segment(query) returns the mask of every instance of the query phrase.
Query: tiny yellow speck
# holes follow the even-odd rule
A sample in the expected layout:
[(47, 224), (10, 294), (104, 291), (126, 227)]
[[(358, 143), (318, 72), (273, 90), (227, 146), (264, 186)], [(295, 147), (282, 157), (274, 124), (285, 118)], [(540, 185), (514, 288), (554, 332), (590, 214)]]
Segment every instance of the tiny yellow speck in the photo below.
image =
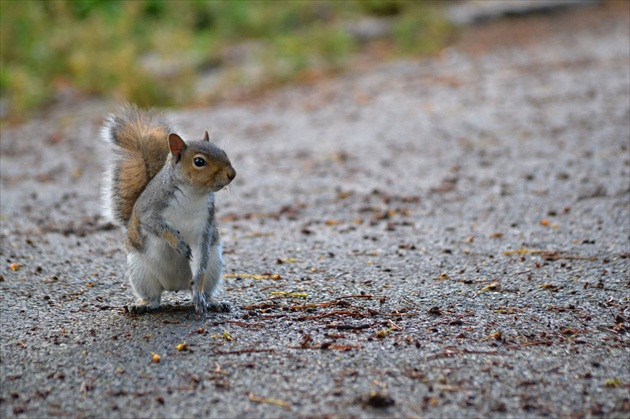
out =
[(16, 272), (21, 269), (24, 265), (19, 263), (11, 263), (10, 266), (9, 266), (12, 271)]

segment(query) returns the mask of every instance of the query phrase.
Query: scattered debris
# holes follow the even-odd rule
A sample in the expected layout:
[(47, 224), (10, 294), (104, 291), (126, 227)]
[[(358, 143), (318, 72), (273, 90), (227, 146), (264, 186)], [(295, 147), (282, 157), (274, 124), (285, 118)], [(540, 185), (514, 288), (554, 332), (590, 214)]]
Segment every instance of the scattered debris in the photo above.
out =
[(287, 402), (280, 400), (269, 398), (260, 397), (254, 396), (254, 394), (250, 392), (249, 395), (249, 399), (254, 402), (261, 403), (263, 403), (275, 405), (287, 408), (291, 408), (291, 404)]
[(567, 254), (563, 251), (547, 251), (532, 249), (520, 248), (520, 249), (508, 251), (504, 251), (503, 254), (507, 256), (514, 255), (524, 255), (528, 254), (535, 255), (539, 255), (543, 257), (546, 261), (553, 261), (562, 259), (569, 260), (581, 260), (596, 261), (599, 259), (595, 257), (587, 257), (571, 255)]
[(498, 282), (494, 282), (484, 287), (480, 290), (476, 292), (475, 297), (481, 294), (482, 293), (489, 291), (497, 291), (500, 289), (500, 285)]
[(386, 408), (394, 405), (395, 401), (392, 397), (385, 393), (373, 391), (366, 396), (363, 401), (364, 405), (375, 408)]
[(539, 286), (539, 288), (544, 289), (546, 289), (552, 292), (557, 292), (560, 288), (560, 287), (553, 284), (548, 283), (542, 284), (544, 285)]
[(24, 265), (20, 263), (11, 263), (9, 266), (10, 269), (15, 272), (19, 271)]

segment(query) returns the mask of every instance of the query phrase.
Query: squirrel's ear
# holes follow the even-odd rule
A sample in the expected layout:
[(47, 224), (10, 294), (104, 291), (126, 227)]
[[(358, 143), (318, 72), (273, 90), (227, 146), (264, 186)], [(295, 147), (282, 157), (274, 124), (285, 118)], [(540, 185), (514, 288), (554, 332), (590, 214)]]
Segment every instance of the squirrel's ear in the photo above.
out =
[(178, 135), (174, 133), (170, 133), (168, 137), (170, 150), (176, 163), (180, 161), (182, 153), (186, 149), (186, 145), (182, 138)]
[(203, 141), (209, 142), (210, 141), (208, 131), (207, 133), (207, 129), (204, 134)]

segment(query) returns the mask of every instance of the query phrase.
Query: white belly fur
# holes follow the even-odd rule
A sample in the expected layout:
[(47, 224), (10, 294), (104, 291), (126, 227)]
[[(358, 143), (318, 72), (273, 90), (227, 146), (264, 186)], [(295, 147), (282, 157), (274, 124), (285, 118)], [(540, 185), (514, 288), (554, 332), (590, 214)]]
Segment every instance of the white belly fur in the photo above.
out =
[[(159, 306), (159, 295), (164, 291), (190, 290), (193, 275), (199, 268), (198, 264), (203, 254), (211, 252), (208, 265), (212, 273), (220, 277), (220, 244), (212, 251), (206, 246), (202, 248), (202, 239), (209, 215), (209, 205), (208, 200), (212, 198), (207, 195), (198, 195), (191, 191), (181, 190), (164, 213), (164, 219), (175, 229), (180, 232), (183, 238), (190, 247), (192, 252), (192, 263), (175, 250), (163, 239), (151, 234), (147, 235), (143, 253), (132, 251), (128, 253), (128, 262), (133, 290), (141, 300), (148, 299), (155, 303), (152, 299), (156, 298)], [(206, 285), (209, 296), (213, 293), (219, 279), (215, 278)]]
[(149, 289), (173, 291), (190, 289), (190, 283), (192, 276), (188, 260), (179, 254), (162, 239), (149, 235), (146, 239), (145, 253), (132, 252), (128, 256), (128, 261), (129, 265), (132, 270), (141, 269), (145, 272), (138, 272), (132, 273), (132, 279), (138, 281), (157, 281), (159, 284), (136, 284), (143, 289), (149, 288)]
[[(210, 196), (206, 195), (198, 195), (193, 192), (183, 189), (176, 197), (164, 213), (164, 217), (169, 224), (174, 228), (179, 231), (182, 236), (191, 249), (192, 255), (192, 262), (188, 263), (184, 258), (180, 257), (187, 264), (186, 278), (180, 278), (176, 280), (170, 280), (168, 284), (175, 287), (182, 287), (172, 289), (190, 289), (190, 282), (195, 272), (198, 268), (197, 264), (202, 260), (202, 255), (208, 253), (210, 249), (202, 246), (202, 241), (205, 228), (206, 230), (209, 214), (209, 202)], [(169, 291), (172, 288), (165, 285), (164, 288)]]
[(178, 230), (193, 251), (198, 250), (204, 230), (206, 226), (209, 214), (208, 209), (208, 202), (210, 197), (207, 195), (198, 195), (191, 191), (184, 190), (176, 193), (176, 199), (173, 199), (171, 204), (166, 210), (164, 214), (165, 220), (173, 227)]

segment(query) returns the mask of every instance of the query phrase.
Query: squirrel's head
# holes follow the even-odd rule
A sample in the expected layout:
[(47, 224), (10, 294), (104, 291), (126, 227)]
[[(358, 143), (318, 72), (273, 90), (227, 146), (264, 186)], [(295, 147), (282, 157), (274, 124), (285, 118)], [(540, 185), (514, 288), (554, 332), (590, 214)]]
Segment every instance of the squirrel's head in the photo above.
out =
[(170, 133), (168, 138), (172, 161), (170, 162), (176, 167), (180, 167), (179, 174), (194, 187), (199, 188), (208, 192), (216, 192), (227, 186), (236, 177), (236, 172), (232, 166), (230, 161), (225, 152), (210, 142), (207, 130), (202, 141), (193, 141), (186, 143), (180, 136), (175, 133)]

